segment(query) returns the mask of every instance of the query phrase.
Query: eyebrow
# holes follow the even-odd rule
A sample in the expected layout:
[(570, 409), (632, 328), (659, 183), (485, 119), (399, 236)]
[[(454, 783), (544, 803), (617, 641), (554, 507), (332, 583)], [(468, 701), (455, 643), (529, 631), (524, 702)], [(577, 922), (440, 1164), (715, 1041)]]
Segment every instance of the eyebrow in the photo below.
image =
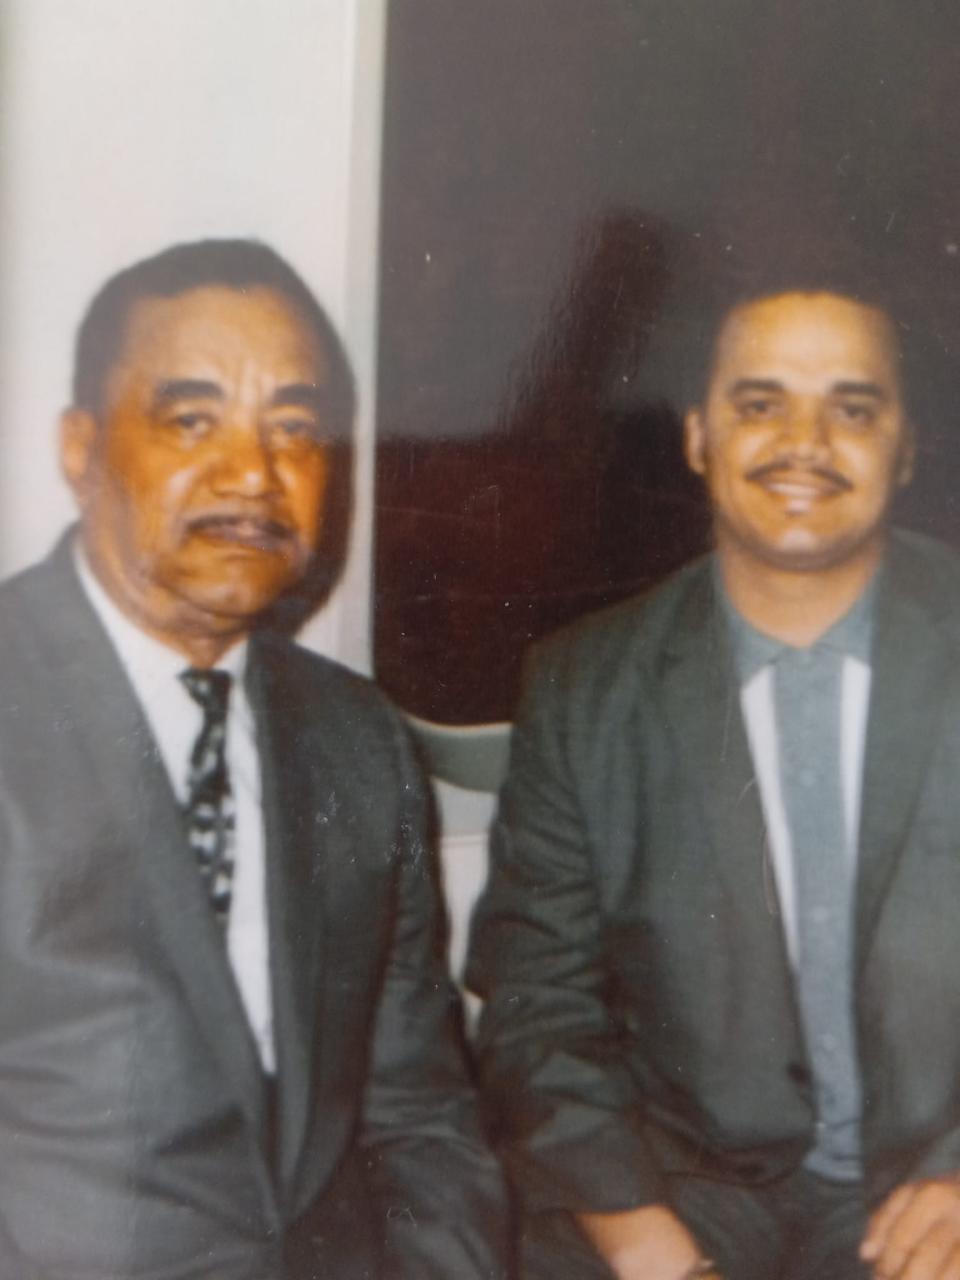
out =
[[(888, 398), (887, 392), (877, 383), (870, 381), (845, 380), (832, 384), (829, 394), (838, 395), (860, 395), (884, 401)], [(750, 378), (742, 378), (733, 383), (728, 390), (728, 395), (737, 395), (746, 392), (762, 392), (778, 394), (784, 394), (786, 390), (782, 383), (774, 379)]]
[(273, 407), (300, 407), (320, 412), (329, 407), (330, 399), (328, 391), (313, 383), (292, 383), (279, 386), (273, 394), (270, 402)]
[(736, 395), (745, 392), (755, 392), (784, 393), (784, 387), (779, 381), (772, 379), (748, 378), (740, 378), (728, 388), (728, 395)]
[[(175, 403), (187, 400), (212, 399), (221, 401), (225, 398), (223, 388), (215, 381), (204, 379), (169, 379), (159, 383), (154, 393), (152, 402), (154, 410), (161, 410)], [(271, 407), (302, 407), (320, 412), (328, 405), (329, 395), (317, 385), (308, 383), (283, 384), (275, 390), (270, 400)]]
[(888, 398), (887, 392), (878, 384), (870, 381), (843, 381), (835, 384), (831, 389), (834, 394), (860, 395), (884, 401)]
[(196, 399), (224, 399), (223, 390), (216, 382), (202, 379), (171, 379), (160, 382), (155, 390), (152, 403), (155, 409), (161, 409), (178, 401)]

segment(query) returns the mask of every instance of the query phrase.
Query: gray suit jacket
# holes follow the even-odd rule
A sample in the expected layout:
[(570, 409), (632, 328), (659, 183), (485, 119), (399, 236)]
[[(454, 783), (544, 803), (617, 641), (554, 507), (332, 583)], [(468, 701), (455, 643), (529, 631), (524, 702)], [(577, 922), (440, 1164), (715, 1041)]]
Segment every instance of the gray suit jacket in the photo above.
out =
[[(810, 1144), (814, 1117), (810, 1081), (757, 787), (744, 730), (724, 622), (708, 563), (701, 560), (652, 594), (576, 625), (547, 643), (533, 661), (494, 834), (492, 877), (474, 925), (471, 982), (488, 1001), (481, 1028), (483, 1071), (512, 1171), (530, 1209), (617, 1210), (657, 1200), (665, 1172), (698, 1171), (746, 1183), (767, 1181), (798, 1165)], [(864, 774), (856, 913), (856, 1011), (865, 1095), (864, 1131), (868, 1192), (877, 1198), (902, 1179), (960, 1169), (960, 562), (944, 548), (912, 535), (892, 540), (879, 593)]]
[(434, 861), (426, 843), (425, 789), (396, 716), (369, 684), (279, 638), (254, 638), (247, 671), (263, 770), (272, 980), (278, 1053), (276, 1154), (266, 1150), (268, 1096), (224, 948), (185, 843), (182, 820), (151, 734), (114, 652), (80, 589), (64, 543), (51, 560), (0, 589), (0, 1273), (5, 1277), (260, 1280), (321, 1276), (488, 1277), (501, 1274), (501, 1195), (498, 1172), (478, 1132), (456, 1019), (457, 1003), (446, 977)]

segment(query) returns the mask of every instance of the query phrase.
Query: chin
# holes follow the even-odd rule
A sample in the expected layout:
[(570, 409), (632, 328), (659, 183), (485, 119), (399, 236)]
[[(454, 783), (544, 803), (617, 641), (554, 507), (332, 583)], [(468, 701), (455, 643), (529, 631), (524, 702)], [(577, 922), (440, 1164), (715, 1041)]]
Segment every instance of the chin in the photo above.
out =
[(839, 542), (820, 539), (803, 531), (797, 531), (799, 536), (792, 536), (769, 550), (765, 558), (774, 567), (799, 573), (829, 570), (862, 558), (873, 549), (876, 540), (872, 537)]
[(195, 585), (182, 594), (198, 612), (223, 619), (225, 623), (252, 622), (274, 604), (293, 584), (291, 579), (285, 577), (278, 580), (247, 582), (219, 582), (204, 589), (198, 589)]
[(882, 543), (885, 528), (873, 523), (843, 530), (817, 528), (809, 523), (799, 522), (785, 526), (760, 528), (746, 523), (731, 523), (717, 525), (718, 540), (729, 539), (749, 560), (779, 571), (801, 573), (824, 571), (873, 556)]

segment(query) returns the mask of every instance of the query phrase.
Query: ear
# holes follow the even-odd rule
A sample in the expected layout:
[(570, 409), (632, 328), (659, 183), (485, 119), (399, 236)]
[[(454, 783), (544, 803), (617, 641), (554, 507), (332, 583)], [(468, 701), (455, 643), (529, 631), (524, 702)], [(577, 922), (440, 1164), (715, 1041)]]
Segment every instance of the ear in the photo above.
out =
[(73, 493), (79, 507), (82, 511), (89, 495), (94, 467), (95, 446), (98, 429), (96, 418), (88, 411), (72, 407), (62, 413), (60, 420), (60, 459), (62, 472)]
[(691, 470), (701, 476), (705, 474), (706, 468), (706, 453), (705, 430), (702, 414), (700, 408), (690, 408), (685, 415), (683, 424), (684, 434), (684, 453), (686, 461)]

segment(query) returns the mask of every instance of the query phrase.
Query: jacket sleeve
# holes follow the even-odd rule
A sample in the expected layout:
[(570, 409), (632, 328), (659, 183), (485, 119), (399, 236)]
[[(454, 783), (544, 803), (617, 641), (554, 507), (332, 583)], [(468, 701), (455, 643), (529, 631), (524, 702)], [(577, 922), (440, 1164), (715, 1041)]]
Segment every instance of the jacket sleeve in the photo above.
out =
[(458, 995), (448, 975), (445, 957), (445, 926), (437, 867), (430, 841), (424, 784), (403, 731), (397, 731), (403, 801), (399, 835), (395, 923), (373, 1035), (369, 1080), (364, 1103), (362, 1136), (369, 1180), (373, 1188), (384, 1233), (385, 1280), (498, 1280), (506, 1275), (506, 1198), (500, 1168), (481, 1131), (475, 1091), (467, 1070)]
[(641, 1131), (641, 1100), (625, 1063), (621, 1030), (608, 1008), (603, 929), (589, 825), (577, 776), (578, 742), (592, 732), (589, 697), (569, 697), (578, 669), (555, 644), (530, 666), (513, 736), (510, 767), (492, 833), (490, 879), (474, 920), (467, 982), (485, 1001), (478, 1038), (482, 1078), (508, 1169), (528, 1210), (617, 1211), (662, 1199), (660, 1178)]

